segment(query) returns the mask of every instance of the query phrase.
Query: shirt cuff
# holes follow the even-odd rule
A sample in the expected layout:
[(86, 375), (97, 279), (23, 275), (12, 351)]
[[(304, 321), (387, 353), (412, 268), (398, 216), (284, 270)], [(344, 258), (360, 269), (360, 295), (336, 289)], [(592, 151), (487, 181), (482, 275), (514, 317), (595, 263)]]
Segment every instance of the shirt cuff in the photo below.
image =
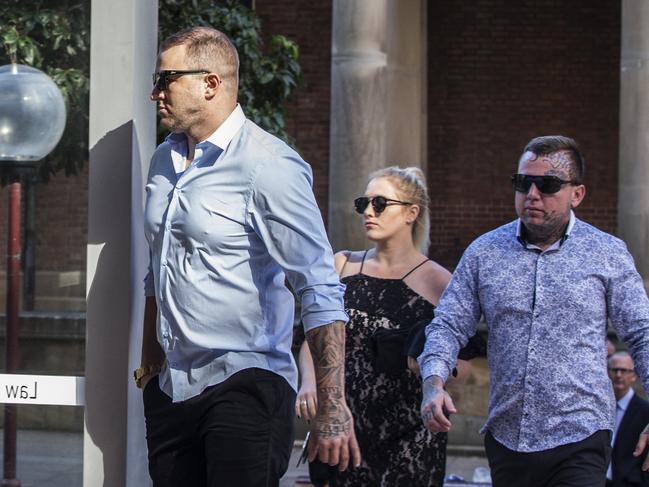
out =
[(433, 376), (438, 376), (446, 383), (451, 372), (446, 364), (440, 361), (432, 360), (427, 360), (423, 363), (420, 363), (421, 373), (422, 377), (424, 381)]
[(305, 332), (307, 332), (318, 327), (330, 324), (336, 321), (348, 322), (349, 318), (345, 312), (338, 310), (323, 310), (311, 312), (303, 313), (301, 317)]

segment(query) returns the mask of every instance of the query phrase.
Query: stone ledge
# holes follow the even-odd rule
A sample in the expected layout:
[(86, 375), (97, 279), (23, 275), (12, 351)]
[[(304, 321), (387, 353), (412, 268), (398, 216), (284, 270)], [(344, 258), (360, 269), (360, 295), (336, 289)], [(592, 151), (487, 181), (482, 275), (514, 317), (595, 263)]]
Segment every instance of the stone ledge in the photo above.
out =
[[(79, 340), (85, 341), (86, 321), (86, 316), (85, 312), (71, 312), (67, 311), (55, 312), (44, 312), (35, 311), (31, 312), (23, 312), (19, 317), (19, 338), (42, 339)], [(0, 316), (0, 338), (5, 338), (5, 321), (6, 317), (4, 314)]]

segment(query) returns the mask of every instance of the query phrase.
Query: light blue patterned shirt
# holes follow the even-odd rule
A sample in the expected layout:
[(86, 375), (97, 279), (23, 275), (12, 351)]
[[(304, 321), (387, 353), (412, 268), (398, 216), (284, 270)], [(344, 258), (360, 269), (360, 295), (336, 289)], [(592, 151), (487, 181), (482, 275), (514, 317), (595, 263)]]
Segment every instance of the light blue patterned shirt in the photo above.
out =
[(483, 314), (488, 328), (488, 361), (490, 373), (489, 415), (482, 432), (489, 430), (495, 438), (509, 449), (521, 452), (538, 451), (581, 440), (602, 429), (612, 430), (615, 414), (615, 402), (610, 381), (607, 376), (605, 339), (608, 318), (620, 338), (629, 345), (639, 375), (647, 389), (649, 374), (649, 302), (642, 282), (624, 242), (572, 216), (573, 223), (568, 234), (558, 243), (544, 252), (530, 248), (517, 237), (518, 220), (500, 227), (478, 238), (467, 248), (440, 302), (434, 319), (427, 329), (427, 343), (419, 359), (423, 377), (439, 376), (446, 381), (459, 350), (476, 331), (477, 324)]
[(313, 193), (311, 169), (295, 151), (245, 118), (239, 106), (213, 135), (196, 146), (194, 161), (182, 172), (187, 152), (185, 135), (170, 135), (154, 152), (146, 187), (145, 230), (150, 249), (150, 269), (144, 285), (147, 296), (155, 296), (158, 306), (157, 337), (167, 357), (167, 366), (160, 376), (160, 387), (176, 402), (198, 395), (207, 387), (221, 382), (242, 369), (256, 367), (272, 371), (284, 377), (296, 389), (297, 371), (291, 352), (294, 298), (285, 285), (286, 277), (301, 300), (301, 316), (305, 331), (339, 320), (347, 321), (343, 303), (344, 288), (335, 272), (333, 255)]

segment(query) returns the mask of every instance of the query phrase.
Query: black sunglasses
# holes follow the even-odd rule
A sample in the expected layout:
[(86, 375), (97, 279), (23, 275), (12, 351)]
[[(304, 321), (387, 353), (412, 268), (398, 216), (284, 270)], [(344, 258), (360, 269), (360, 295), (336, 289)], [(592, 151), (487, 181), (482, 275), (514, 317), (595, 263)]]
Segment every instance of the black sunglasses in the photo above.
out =
[(154, 73), (152, 76), (154, 87), (159, 91), (165, 91), (168, 87), (169, 78), (179, 77), (185, 75), (204, 74), (208, 74), (211, 72), (204, 70), (165, 70)]
[(556, 176), (547, 175), (541, 176), (535, 176), (520, 174), (514, 174), (511, 178), (514, 188), (517, 192), (528, 193), (533, 183), (540, 192), (546, 194), (552, 194), (556, 193), (566, 184), (576, 184), (576, 181), (568, 180), (569, 181), (563, 180)]
[(382, 196), (368, 197), (363, 196), (355, 199), (354, 202), (355, 211), (360, 214), (364, 213), (370, 203), (376, 215), (380, 214), (385, 210), (387, 206), (394, 205), (411, 205), (412, 203), (386, 198)]

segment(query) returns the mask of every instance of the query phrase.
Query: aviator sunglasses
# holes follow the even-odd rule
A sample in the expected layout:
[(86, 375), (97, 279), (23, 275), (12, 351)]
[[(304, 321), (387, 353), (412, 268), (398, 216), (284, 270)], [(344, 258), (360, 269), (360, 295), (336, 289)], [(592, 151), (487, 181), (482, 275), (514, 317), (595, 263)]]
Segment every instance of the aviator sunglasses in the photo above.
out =
[(520, 174), (514, 174), (511, 178), (515, 191), (523, 193), (528, 193), (533, 182), (539, 192), (546, 194), (552, 194), (556, 193), (566, 184), (577, 184), (577, 182), (572, 180), (563, 180), (556, 176), (547, 175), (541, 176), (536, 176)]
[(182, 76), (187, 75), (204, 74), (208, 74), (211, 72), (204, 70), (163, 70), (158, 72), (157, 72), (152, 75), (154, 87), (159, 91), (163, 91), (168, 89), (169, 78), (173, 78)]
[(394, 205), (411, 205), (412, 203), (386, 198), (382, 196), (368, 197), (363, 196), (355, 199), (354, 202), (355, 211), (360, 214), (364, 213), (369, 204), (371, 204), (375, 214), (377, 215), (383, 212), (387, 206)]

